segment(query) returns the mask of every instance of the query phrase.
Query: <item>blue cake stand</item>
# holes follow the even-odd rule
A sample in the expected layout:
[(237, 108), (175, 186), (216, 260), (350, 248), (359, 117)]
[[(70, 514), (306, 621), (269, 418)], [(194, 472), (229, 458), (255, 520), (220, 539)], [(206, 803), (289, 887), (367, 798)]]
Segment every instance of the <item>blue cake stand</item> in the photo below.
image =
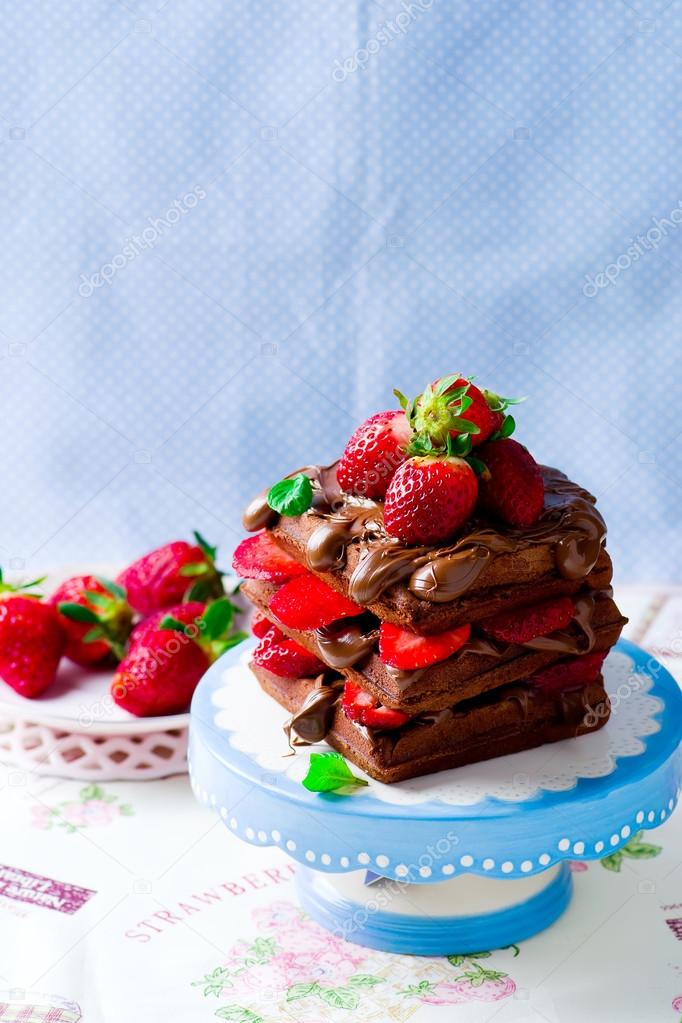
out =
[(373, 781), (349, 795), (309, 793), (302, 785), (311, 749), (289, 753), (282, 726), (288, 714), (260, 690), (248, 667), (252, 642), (230, 651), (211, 668), (196, 691), (191, 712), (189, 755), (191, 783), (198, 799), (219, 814), (226, 826), (243, 840), (259, 846), (277, 845), (301, 865), (296, 877), (301, 904), (317, 922), (353, 942), (393, 952), (432, 955), (485, 950), (520, 941), (549, 926), (560, 916), (572, 897), (568, 860), (598, 859), (618, 849), (638, 831), (659, 826), (674, 810), (681, 785), (682, 696), (676, 682), (660, 663), (635, 645), (622, 640), (606, 660), (604, 674), (613, 712), (607, 726), (590, 735), (389, 786)]

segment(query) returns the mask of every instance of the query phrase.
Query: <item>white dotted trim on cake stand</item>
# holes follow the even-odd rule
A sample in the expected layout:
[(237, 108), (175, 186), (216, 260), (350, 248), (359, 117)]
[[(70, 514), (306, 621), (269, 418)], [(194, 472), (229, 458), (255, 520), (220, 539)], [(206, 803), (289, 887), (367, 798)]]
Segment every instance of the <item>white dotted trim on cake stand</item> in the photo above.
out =
[(302, 847), (292, 838), (284, 836), (276, 829), (268, 830), (241, 822), (224, 806), (218, 807), (218, 798), (195, 783), (190, 764), (190, 781), (196, 797), (205, 806), (218, 810), (220, 816), (232, 832), (252, 844), (273, 845), (292, 855), (297, 861), (335, 872), (343, 872), (365, 868), (401, 879), (448, 879), (457, 874), (470, 873), (504, 877), (528, 875), (541, 872), (566, 859), (596, 859), (615, 851), (627, 842), (637, 830), (655, 828), (663, 823), (675, 807), (679, 793), (662, 808), (637, 810), (630, 824), (623, 824), (619, 830), (595, 840), (566, 836), (559, 839), (554, 847), (534, 856), (525, 857), (517, 863), (511, 860), (463, 853), (454, 861), (412, 867), (402, 862), (394, 863), (388, 853), (361, 851), (354, 856)]

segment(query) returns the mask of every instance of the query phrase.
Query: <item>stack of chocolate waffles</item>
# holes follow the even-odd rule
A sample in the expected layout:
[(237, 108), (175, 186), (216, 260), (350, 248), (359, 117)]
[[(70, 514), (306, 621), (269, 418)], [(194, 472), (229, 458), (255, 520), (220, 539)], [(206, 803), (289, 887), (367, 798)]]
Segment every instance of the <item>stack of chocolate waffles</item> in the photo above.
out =
[(507, 407), (513, 403), (454, 374), (436, 381), (411, 402), (397, 392), (402, 408), (371, 416), (351, 437), (340, 461), (328, 467), (308, 466), (288, 476), (250, 504), (243, 519), (247, 530), (257, 533), (238, 546), (233, 566), (245, 581), (241, 590), (256, 608), (252, 629), (260, 639), (251, 667), (263, 689), (291, 713), (288, 730), (292, 744), (326, 742), (379, 781), (393, 782), (577, 736), (603, 727), (610, 713), (600, 668), (625, 622), (611, 596), (612, 565), (604, 546), (606, 529), (592, 496), (557, 470), (537, 465), (527, 449), (510, 437), (516, 424)]

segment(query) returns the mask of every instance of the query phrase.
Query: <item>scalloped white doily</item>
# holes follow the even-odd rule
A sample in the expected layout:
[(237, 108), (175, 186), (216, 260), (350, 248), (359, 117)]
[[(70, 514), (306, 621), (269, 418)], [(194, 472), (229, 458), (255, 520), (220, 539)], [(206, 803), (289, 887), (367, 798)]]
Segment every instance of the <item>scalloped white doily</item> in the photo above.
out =
[[(662, 710), (661, 700), (648, 694), (653, 679), (635, 672), (633, 659), (621, 651), (611, 651), (604, 665), (605, 686), (612, 702), (612, 715), (606, 726), (595, 733), (543, 746), (535, 749), (389, 785), (375, 781), (355, 766), (353, 772), (368, 779), (371, 788), (356, 791), (357, 798), (366, 798), (367, 792), (387, 803), (406, 805), (435, 800), (454, 805), (472, 805), (488, 797), (517, 802), (531, 799), (539, 790), (554, 791), (570, 790), (582, 778), (602, 777), (613, 772), (618, 758), (641, 755), (645, 749), (644, 739), (661, 728), (654, 715)], [(292, 756), (282, 728), (289, 715), (260, 689), (248, 668), (249, 652), (244, 652), (239, 663), (225, 671), (223, 684), (213, 695), (216, 728), (230, 732), (229, 741), (234, 748), (248, 755), (263, 769), (300, 782), (307, 772), (310, 752), (329, 749), (326, 743), (299, 750)]]

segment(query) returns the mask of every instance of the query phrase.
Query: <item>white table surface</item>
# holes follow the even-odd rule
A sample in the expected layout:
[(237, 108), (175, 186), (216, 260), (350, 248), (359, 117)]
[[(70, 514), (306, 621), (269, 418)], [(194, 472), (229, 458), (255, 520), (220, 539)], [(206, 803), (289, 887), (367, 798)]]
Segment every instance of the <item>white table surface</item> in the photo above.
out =
[[(682, 813), (643, 837), (623, 856), (575, 867), (575, 899), (558, 925), (519, 946), (462, 962), (389, 955), (342, 943), (310, 922), (297, 908), (290, 864), (280, 851), (242, 845), (217, 818), (194, 803), (186, 776), (159, 781), (107, 783), (96, 789), (76, 782), (34, 777), (10, 767), (0, 768), (0, 809), (3, 821), (0, 872), (0, 1020), (85, 1020), (89, 1023), (147, 1023), (225, 1019), (248, 1023), (366, 1021), (531, 1021), (607, 1023), (678, 1023), (682, 1014)], [(653, 587), (621, 588), (615, 596), (631, 621), (625, 634), (657, 654), (682, 679), (682, 591)], [(65, 882), (90, 891), (63, 892)]]

